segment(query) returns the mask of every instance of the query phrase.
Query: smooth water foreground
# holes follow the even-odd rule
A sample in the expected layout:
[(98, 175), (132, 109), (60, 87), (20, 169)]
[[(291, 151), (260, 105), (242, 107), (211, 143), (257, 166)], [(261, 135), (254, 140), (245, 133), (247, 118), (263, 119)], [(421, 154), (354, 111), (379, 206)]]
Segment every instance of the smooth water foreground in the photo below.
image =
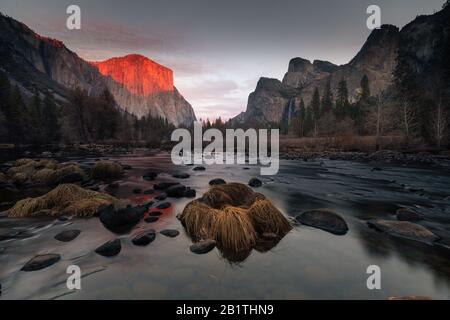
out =
[[(191, 199), (169, 199), (174, 208), (166, 211), (157, 222), (148, 224), (142, 221), (128, 234), (118, 236), (122, 241), (122, 250), (118, 256), (108, 259), (93, 252), (100, 244), (118, 237), (103, 227), (98, 218), (78, 219), (62, 222), (52, 219), (0, 219), (0, 230), (25, 229), (33, 234), (31, 238), (0, 241), (0, 281), (2, 288), (0, 299), (385, 299), (391, 296), (421, 295), (439, 299), (450, 299), (450, 250), (447, 246), (450, 233), (450, 203), (442, 199), (450, 194), (450, 172), (441, 169), (383, 166), (381, 171), (371, 171), (372, 165), (351, 162), (320, 160), (307, 162), (282, 160), (279, 173), (270, 177), (260, 177), (265, 183), (258, 190), (270, 199), (288, 216), (294, 217), (306, 209), (328, 208), (339, 212), (348, 223), (349, 231), (345, 236), (337, 236), (318, 229), (298, 225), (271, 250), (264, 253), (253, 251), (247, 259), (239, 263), (231, 263), (222, 257), (217, 248), (205, 255), (197, 255), (190, 252), (191, 242), (176, 216)], [(162, 181), (178, 181), (197, 190), (197, 197), (207, 190), (209, 180), (216, 178), (245, 183), (251, 178), (259, 176), (259, 167), (250, 165), (208, 166), (206, 172), (193, 171), (191, 166), (173, 166), (168, 154), (146, 156), (137, 154), (108, 158), (132, 166), (121, 181), (117, 197), (122, 198), (143, 198), (132, 194), (133, 188), (149, 189), (155, 183)], [(367, 228), (366, 220), (374, 218), (396, 219), (393, 213), (401, 206), (415, 209), (425, 215), (426, 219), (422, 224), (444, 238), (441, 245), (430, 246), (413, 241), (394, 238)], [(132, 236), (144, 229), (162, 230), (167, 228), (178, 229), (181, 233), (177, 238), (168, 238), (158, 233), (156, 240), (146, 247), (136, 247), (131, 242)], [(20, 271), (24, 264), (37, 254), (60, 253), (62, 260), (47, 268), (32, 272)], [(82, 270), (81, 290), (68, 290), (66, 268), (70, 265), (78, 265)], [(378, 265), (381, 269), (381, 290), (368, 290), (366, 284), (368, 276), (366, 270), (369, 265)], [(82, 231), (79, 237), (68, 243), (56, 241), (53, 236), (66, 229), (78, 229)], [(161, 173), (155, 181), (147, 182), (141, 177), (147, 170)], [(173, 179), (172, 173), (187, 172), (192, 176), (185, 180)], [(410, 188), (424, 190), (411, 192)], [(94, 159), (81, 159), (86, 163)]]

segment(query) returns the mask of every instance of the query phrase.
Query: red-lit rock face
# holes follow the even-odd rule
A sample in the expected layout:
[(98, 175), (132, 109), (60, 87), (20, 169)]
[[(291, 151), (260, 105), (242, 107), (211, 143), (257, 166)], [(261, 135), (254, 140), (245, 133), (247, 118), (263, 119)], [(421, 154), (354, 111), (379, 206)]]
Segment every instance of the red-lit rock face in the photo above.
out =
[(141, 55), (128, 55), (124, 57), (114, 58), (101, 62), (92, 62), (93, 65), (97, 67), (101, 74), (105, 76), (109, 76), (114, 80), (124, 86), (127, 90), (136, 95), (145, 97), (156, 93), (163, 92), (172, 91), (174, 90), (173, 79), (173, 72), (169, 69)]

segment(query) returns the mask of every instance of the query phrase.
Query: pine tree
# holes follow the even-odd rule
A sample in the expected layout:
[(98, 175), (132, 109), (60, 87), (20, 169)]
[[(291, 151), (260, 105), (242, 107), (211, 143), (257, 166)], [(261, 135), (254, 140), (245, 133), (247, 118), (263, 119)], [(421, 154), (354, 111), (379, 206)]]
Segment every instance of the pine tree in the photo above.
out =
[(60, 127), (58, 121), (59, 113), (52, 94), (47, 92), (44, 98), (42, 108), (42, 123), (44, 131), (44, 138), (46, 142), (55, 142), (59, 140), (60, 136)]
[(321, 104), (321, 113), (322, 115), (327, 113), (331, 111), (333, 106), (333, 96), (331, 90), (331, 81), (330, 77), (328, 77), (324, 91)]
[(312, 114), (311, 107), (307, 107), (309, 108), (306, 108), (305, 118), (304, 125), (304, 134), (305, 136), (308, 135), (313, 128), (313, 119)]
[(41, 143), (44, 139), (44, 135), (42, 123), (42, 102), (39, 94), (36, 90), (28, 109), (29, 111), (30, 137), (30, 141), (34, 143)]
[(12, 90), (10, 101), (10, 105), (5, 115), (6, 120), (9, 133), (10, 141), (15, 142), (24, 142), (24, 130), (26, 125), (24, 119), (25, 121), (25, 106), (20, 89), (15, 85)]
[(339, 82), (337, 90), (336, 109), (336, 116), (341, 119), (346, 118), (344, 117), (349, 116), (350, 111), (349, 113), (350, 106), (348, 96), (347, 82), (343, 79)]
[(314, 136), (318, 136), (318, 122), (320, 118), (320, 96), (317, 86), (314, 91), (313, 97), (311, 103), (311, 108), (313, 124)]
[(305, 134), (305, 123), (306, 111), (305, 104), (303, 99), (301, 99), (299, 109), (299, 124), (300, 128), (299, 129), (299, 133), (300, 137), (303, 137)]
[(360, 101), (364, 103), (366, 103), (368, 102), (371, 95), (369, 83), (369, 79), (368, 79), (367, 75), (364, 75), (361, 80), (361, 84), (360, 82), (361, 88), (361, 92)]

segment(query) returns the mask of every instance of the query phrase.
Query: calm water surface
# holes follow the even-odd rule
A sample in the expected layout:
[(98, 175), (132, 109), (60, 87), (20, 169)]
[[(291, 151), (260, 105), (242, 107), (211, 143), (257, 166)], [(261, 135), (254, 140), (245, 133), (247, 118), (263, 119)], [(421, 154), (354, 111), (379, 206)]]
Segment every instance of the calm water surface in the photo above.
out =
[[(191, 199), (170, 200), (174, 208), (166, 211), (157, 223), (148, 224), (143, 221), (128, 234), (118, 236), (122, 241), (122, 251), (117, 257), (105, 258), (94, 253), (95, 248), (117, 236), (105, 229), (97, 218), (71, 220), (67, 222), (60, 222), (53, 219), (0, 219), (0, 230), (25, 229), (33, 234), (32, 238), (0, 241), (0, 281), (2, 288), (0, 299), (385, 299), (390, 296), (421, 295), (442, 299), (450, 299), (450, 202), (442, 200), (450, 194), (450, 172), (441, 169), (383, 166), (381, 171), (371, 171), (373, 165), (350, 162), (319, 160), (308, 162), (282, 160), (278, 176), (260, 177), (265, 184), (257, 190), (270, 198), (287, 216), (294, 217), (306, 209), (328, 208), (339, 212), (349, 224), (349, 232), (343, 236), (336, 236), (320, 230), (298, 225), (271, 250), (264, 253), (253, 251), (247, 259), (240, 263), (229, 263), (216, 249), (205, 255), (195, 255), (189, 251), (190, 242), (176, 216)], [(248, 166), (250, 170), (243, 170), (244, 166), (209, 166), (205, 172), (194, 172), (191, 167), (173, 167), (168, 154), (149, 155), (136, 154), (109, 158), (132, 166), (121, 181), (121, 187), (116, 195), (120, 198), (133, 198), (132, 190), (137, 187), (146, 189), (160, 181), (178, 181), (197, 190), (198, 197), (208, 189), (208, 182), (213, 178), (246, 183), (250, 178), (259, 176), (259, 166)], [(367, 228), (366, 220), (376, 218), (395, 219), (395, 210), (400, 207), (413, 208), (426, 216), (424, 224), (443, 238), (441, 245), (429, 246), (412, 241), (395, 239)], [(131, 240), (137, 232), (151, 228), (159, 231), (167, 228), (178, 229), (181, 233), (177, 238), (168, 238), (158, 234), (155, 241), (146, 247), (133, 246)], [(20, 271), (24, 264), (36, 254), (59, 253), (63, 259), (49, 268), (33, 272)], [(82, 273), (82, 290), (69, 291), (66, 286), (66, 268), (73, 264), (80, 266)], [(381, 290), (368, 290), (366, 286), (366, 270), (369, 265), (379, 265), (382, 271)], [(81, 235), (70, 243), (57, 242), (54, 237), (57, 233), (69, 229), (81, 229)], [(155, 182), (143, 181), (142, 175), (149, 170), (161, 173)], [(192, 176), (184, 181), (170, 177), (174, 172), (187, 172)], [(424, 191), (411, 192), (410, 187)], [(88, 163), (94, 159), (82, 159)]]

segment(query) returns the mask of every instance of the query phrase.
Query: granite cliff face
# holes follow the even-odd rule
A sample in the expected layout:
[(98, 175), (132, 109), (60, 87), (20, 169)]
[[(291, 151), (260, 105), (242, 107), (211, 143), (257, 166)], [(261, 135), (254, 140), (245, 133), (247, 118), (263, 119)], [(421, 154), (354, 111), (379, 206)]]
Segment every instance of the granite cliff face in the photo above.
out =
[(12, 82), (19, 85), (25, 93), (30, 93), (36, 89), (40, 91), (49, 90), (54, 93), (58, 99), (63, 100), (67, 97), (68, 89), (80, 88), (87, 91), (89, 95), (97, 95), (106, 87), (113, 95), (120, 108), (140, 117), (148, 115), (157, 116), (162, 116), (175, 125), (190, 125), (196, 119), (193, 109), (173, 85), (173, 74), (171, 70), (139, 55), (132, 55), (121, 58), (117, 58), (98, 63), (90, 63), (82, 59), (75, 53), (71, 51), (60, 41), (40, 36), (23, 24), (11, 18), (0, 15), (0, 68), (6, 71)]
[[(172, 70), (157, 63), (141, 55), (132, 54), (124, 57), (113, 58), (102, 62), (91, 62), (106, 79), (109, 88), (119, 105), (129, 112), (141, 117), (148, 115), (165, 117), (172, 123), (176, 125), (185, 125), (189, 126), (196, 119), (192, 108), (174, 86)], [(114, 83), (119, 83), (121, 87), (114, 86)]]
[(250, 94), (246, 111), (232, 120), (236, 123), (249, 122), (258, 122), (262, 123), (273, 122), (279, 122), (283, 119), (290, 118), (302, 99), (308, 105), (312, 98), (314, 90), (317, 86), (321, 94), (329, 78), (333, 95), (335, 96), (338, 84), (342, 79), (346, 79), (351, 101), (358, 97), (361, 78), (366, 74), (369, 78), (372, 94), (377, 94), (391, 85), (392, 77), (396, 62), (400, 33), (397, 27), (384, 24), (381, 28), (373, 31), (358, 54), (347, 64), (339, 66), (327, 61), (315, 60), (312, 64), (309, 60), (297, 57), (291, 60), (287, 72), (282, 80), (261, 78), (258, 83), (255, 91)]

